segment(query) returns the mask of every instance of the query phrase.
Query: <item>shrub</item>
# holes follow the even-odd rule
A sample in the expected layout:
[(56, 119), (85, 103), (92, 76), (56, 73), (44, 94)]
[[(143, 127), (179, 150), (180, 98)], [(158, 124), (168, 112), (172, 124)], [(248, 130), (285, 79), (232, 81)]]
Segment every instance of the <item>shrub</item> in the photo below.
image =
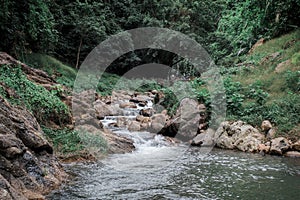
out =
[(20, 98), (14, 98), (12, 97), (8, 99), (11, 103), (25, 106), (28, 110), (32, 112), (39, 122), (46, 125), (48, 121), (52, 121), (58, 124), (62, 124), (69, 121), (69, 111), (67, 107), (59, 98), (56, 94), (47, 90), (43, 87), (35, 84), (27, 79), (26, 75), (22, 71), (20, 67), (14, 67), (3, 65), (0, 69), (0, 81), (5, 83), (7, 86), (15, 91)]
[(286, 83), (287, 89), (288, 87), (291, 91), (295, 92), (299, 92), (300, 90), (300, 71), (287, 71), (285, 74)]
[(84, 131), (75, 130), (67, 129), (60, 129), (56, 130), (48, 128), (44, 126), (42, 128), (47, 137), (52, 141), (54, 146), (57, 151), (63, 153), (63, 154), (72, 153), (79, 153), (85, 150), (91, 153), (97, 152), (98, 153), (106, 153), (108, 148), (108, 146), (106, 140), (100, 134), (94, 134)]

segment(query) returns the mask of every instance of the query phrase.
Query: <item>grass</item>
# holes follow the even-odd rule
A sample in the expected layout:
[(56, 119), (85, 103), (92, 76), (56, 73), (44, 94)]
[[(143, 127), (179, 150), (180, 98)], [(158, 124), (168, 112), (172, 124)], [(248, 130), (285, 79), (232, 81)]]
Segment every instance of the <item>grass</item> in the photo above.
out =
[(73, 130), (65, 128), (66, 129), (54, 129), (48, 128), (44, 125), (42, 128), (45, 134), (52, 142), (56, 151), (57, 152), (61, 153), (65, 156), (72, 154), (72, 155), (76, 154), (78, 155), (85, 154), (88, 152), (90, 154), (94, 153), (95, 155), (93, 156), (99, 156), (95, 154), (102, 154), (100, 155), (106, 154), (106, 153), (108, 149), (108, 145), (105, 139), (101, 136), (101, 132), (95, 133), (90, 133), (86, 131)]
[(46, 72), (56, 80), (57, 82), (70, 88), (72, 88), (75, 78), (76, 78), (77, 70), (69, 66), (64, 64), (56, 59), (50, 56), (42, 54), (34, 53), (30, 54), (27, 54), (24, 58), (24, 62), (30, 66), (35, 68), (40, 69)]
[(14, 66), (2, 65), (0, 68), (0, 82), (4, 83), (8, 88), (16, 93), (16, 96), (10, 96), (6, 94), (2, 87), (0, 91), (0, 95), (6, 98), (12, 104), (24, 106), (30, 111), (34, 114), (39, 123), (43, 124), (47, 124), (50, 120), (58, 124), (63, 124), (68, 122), (69, 118), (69, 110), (67, 106), (61, 101), (56, 93), (48, 91), (43, 87), (36, 84), (27, 79), (26, 75), (22, 71), (20, 67)]
[[(246, 97), (243, 101), (244, 113), (238, 117), (259, 127), (261, 120), (267, 119), (271, 120), (278, 128), (278, 135), (286, 135), (298, 126), (300, 122), (300, 52), (300, 29), (289, 34), (273, 39), (258, 47), (255, 50), (251, 55), (247, 55), (242, 58), (243, 63), (254, 63), (249, 67), (244, 67), (234, 74), (230, 75), (233, 81), (240, 83), (244, 91), (249, 88), (258, 81), (260, 82), (260, 90), (268, 94), (264, 103), (260, 105), (252, 102), (250, 98), (246, 96)], [(288, 60), (291, 62), (284, 62), (280, 71), (275, 71), (278, 64)], [(272, 55), (279, 52), (281, 54), (272, 60)]]

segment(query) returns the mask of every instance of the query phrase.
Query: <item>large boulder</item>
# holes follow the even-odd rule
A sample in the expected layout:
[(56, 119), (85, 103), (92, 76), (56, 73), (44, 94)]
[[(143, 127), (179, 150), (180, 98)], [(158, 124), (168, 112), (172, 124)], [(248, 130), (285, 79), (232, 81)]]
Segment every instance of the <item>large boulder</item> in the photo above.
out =
[(195, 137), (198, 133), (199, 128), (203, 129), (206, 125), (202, 125), (205, 123), (206, 116), (205, 111), (205, 107), (203, 104), (199, 104), (196, 100), (188, 98), (184, 98), (180, 103), (180, 105), (174, 117), (166, 123), (162, 130), (158, 133), (160, 134), (171, 137), (175, 137), (183, 141), (189, 141)]
[(32, 114), (23, 108), (11, 106), (7, 101), (0, 97), (0, 192), (0, 199), (41, 199), (43, 194), (45, 194), (51, 190), (57, 188), (66, 177), (66, 175), (58, 161), (54, 155), (52, 145), (45, 139), (44, 134), (36, 120)]
[(150, 119), (151, 119), (150, 131), (154, 133), (159, 133), (157, 132), (161, 131), (164, 126), (166, 122), (166, 115), (162, 114), (157, 114), (153, 115)]
[(122, 114), (122, 110), (120, 108), (117, 104), (107, 104), (99, 100), (97, 100), (93, 103), (96, 114), (96, 116), (98, 119), (102, 119), (106, 116), (114, 116)]
[(290, 149), (291, 145), (290, 143), (286, 138), (282, 137), (277, 137), (279, 138), (272, 139), (271, 142), (270, 154), (281, 155), (282, 155), (287, 151)]
[(219, 137), (216, 143), (216, 146), (227, 149), (238, 149), (245, 152), (258, 152), (261, 144), (263, 143), (265, 138), (263, 134), (262, 134), (256, 129), (250, 125), (249, 125), (244, 122), (240, 121), (235, 122), (231, 122), (225, 121), (227, 122), (223, 122), (216, 132), (216, 136)]
[(193, 139), (191, 143), (192, 146), (210, 147), (212, 147), (214, 146), (217, 139), (214, 130), (209, 128), (209, 129), (206, 130), (202, 132), (204, 133), (199, 134), (194, 138)]

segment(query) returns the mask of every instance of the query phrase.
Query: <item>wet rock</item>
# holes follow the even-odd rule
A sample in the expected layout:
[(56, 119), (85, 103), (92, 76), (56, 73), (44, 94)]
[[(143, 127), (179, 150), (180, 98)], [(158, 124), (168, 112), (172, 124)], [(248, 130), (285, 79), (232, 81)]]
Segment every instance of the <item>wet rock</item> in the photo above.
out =
[(117, 127), (121, 127), (125, 128), (129, 123), (127, 118), (125, 117), (118, 117), (117, 120)]
[(263, 143), (263, 142), (265, 138), (263, 134), (262, 134), (256, 129), (250, 125), (249, 125), (244, 122), (240, 121), (234, 122), (229, 122), (228, 121), (221, 123), (221, 126), (217, 129), (216, 134), (219, 137), (216, 144), (218, 147), (228, 149), (238, 149), (245, 152), (258, 152), (259, 150), (259, 144)]
[(200, 134), (199, 134), (194, 138), (193, 139), (191, 143), (192, 146), (199, 146), (206, 147), (210, 147), (214, 146), (217, 138), (215, 136), (215, 131), (212, 129), (207, 129), (207, 130)]
[(299, 158), (300, 158), (300, 152), (296, 151), (289, 151), (285, 153), (284, 156), (288, 157)]
[(286, 138), (282, 137), (277, 137), (279, 138), (272, 139), (271, 142), (270, 154), (281, 155), (282, 155), (287, 151), (290, 149), (290, 143)]
[(119, 104), (119, 107), (122, 108), (137, 108), (136, 104), (132, 102), (123, 102)]
[(151, 121), (150, 118), (151, 117), (145, 117), (141, 115), (137, 115), (136, 120), (142, 123), (147, 123)]
[(130, 99), (129, 101), (135, 103), (140, 104), (138, 103), (142, 103), (146, 105), (149, 99), (150, 101), (150, 99), (148, 96), (144, 95), (139, 95), (135, 97)]
[(154, 110), (152, 108), (148, 108), (146, 109), (141, 109), (139, 113), (141, 115), (146, 117), (150, 117), (154, 114)]
[(140, 129), (140, 123), (136, 121), (133, 121), (129, 124), (128, 129), (130, 131), (139, 131)]
[(161, 131), (164, 126), (166, 122), (166, 116), (163, 114), (156, 114), (152, 116), (151, 119), (150, 131), (154, 133), (159, 133), (157, 132)]
[[(7, 101), (0, 97), (0, 168), (0, 196), (6, 199), (35, 199), (35, 198), (27, 196), (24, 191), (28, 191), (33, 194), (35, 194), (36, 199), (44, 199), (43, 194), (48, 192), (52, 189), (57, 188), (65, 178), (66, 176), (61, 166), (53, 154), (53, 149), (50, 143), (46, 140), (40, 127), (36, 120), (31, 113), (26, 110), (19, 107), (12, 107)], [(48, 177), (52, 177), (52, 182), (48, 181)]]
[[(207, 115), (202, 112), (206, 109), (202, 109), (204, 105), (200, 104), (196, 101), (193, 99), (186, 98), (181, 101), (181, 102), (176, 114), (173, 118), (173, 119), (168, 120), (164, 127), (159, 133), (160, 134), (165, 135), (163, 136), (175, 137), (183, 141), (188, 141), (192, 139), (197, 135), (199, 126), (202, 122), (205, 122), (206, 116)], [(206, 126), (203, 126), (203, 130), (204, 128)]]

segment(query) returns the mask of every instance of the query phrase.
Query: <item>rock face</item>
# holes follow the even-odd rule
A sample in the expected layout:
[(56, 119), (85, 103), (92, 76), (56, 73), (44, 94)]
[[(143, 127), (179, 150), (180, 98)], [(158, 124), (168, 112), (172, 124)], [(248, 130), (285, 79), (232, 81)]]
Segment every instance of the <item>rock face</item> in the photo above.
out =
[(55, 188), (57, 188), (64, 179), (66, 175), (63, 171), (62, 168), (53, 154), (53, 148), (45, 138), (42, 131), (35, 118), (29, 112), (18, 107), (12, 107), (7, 101), (0, 97), (0, 199), (42, 199), (44, 194)]
[(237, 149), (246, 152), (258, 152), (260, 147), (260, 144), (262, 144), (265, 138), (263, 134), (262, 134), (256, 129), (250, 125), (247, 124), (241, 121), (233, 122), (229, 122), (227, 121), (222, 123), (220, 127), (217, 129), (216, 134), (219, 137), (216, 143), (217, 146), (221, 148), (228, 149)]

